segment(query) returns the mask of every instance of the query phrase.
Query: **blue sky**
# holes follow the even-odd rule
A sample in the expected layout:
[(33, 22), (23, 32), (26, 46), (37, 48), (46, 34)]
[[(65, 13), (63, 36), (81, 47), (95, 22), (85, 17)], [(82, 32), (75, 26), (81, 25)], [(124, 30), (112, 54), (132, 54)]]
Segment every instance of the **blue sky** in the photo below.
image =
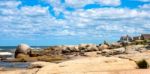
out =
[(90, 43), (94, 43), (98, 44), (102, 42), (105, 40), (110, 41), (110, 42), (118, 40), (120, 36), (128, 34), (134, 36), (139, 35), (142, 33), (150, 33), (150, 0), (0, 0), (0, 46), (8, 45), (12, 46), (17, 45), (21, 43), (26, 43), (30, 45), (36, 45), (34, 46), (43, 45), (56, 45), (71, 44)]

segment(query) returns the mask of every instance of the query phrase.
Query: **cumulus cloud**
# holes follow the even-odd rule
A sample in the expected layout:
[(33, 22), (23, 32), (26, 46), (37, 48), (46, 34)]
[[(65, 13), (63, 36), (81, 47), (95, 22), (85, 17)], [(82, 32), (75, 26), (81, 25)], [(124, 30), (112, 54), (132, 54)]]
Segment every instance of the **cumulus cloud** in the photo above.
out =
[(142, 9), (150, 9), (150, 4), (145, 4), (141, 6), (138, 6)]
[[(29, 6), (22, 6), (21, 8), (17, 8), (17, 6), (22, 3), (18, 1), (9, 1), (9, 5), (6, 0), (6, 4), (0, 3), (0, 18), (2, 18), (0, 21), (0, 32), (1, 30), (0, 37), (4, 36), (9, 38), (10, 36), (16, 38), (22, 38), (20, 37), (27, 38), (49, 38), (51, 37), (56, 38), (58, 37), (65, 38), (66, 36), (79, 38), (83, 39), (90, 38), (96, 39), (94, 38), (114, 37), (118, 37), (123, 34), (132, 34), (130, 35), (144, 33), (149, 33), (149, 29), (148, 27), (150, 22), (150, 18), (149, 11), (145, 10), (138, 9), (118, 8), (109, 7), (93, 9), (86, 10), (81, 8), (76, 10), (72, 12), (65, 10), (65, 5), (63, 5), (58, 1), (57, 3), (56, 0), (48, 0), (50, 4), (54, 7), (54, 10), (58, 12), (63, 12), (64, 16), (64, 19), (57, 19), (56, 17), (52, 16), (50, 12), (49, 11), (49, 6), (43, 7), (39, 5)], [(84, 5), (89, 4), (95, 1), (95, 3), (99, 3), (102, 5), (120, 5), (120, 0), (91, 0), (85, 0), (80, 1), (76, 0), (66, 0), (67, 5), (83, 7)], [(14, 4), (13, 6), (11, 5)], [(63, 6), (58, 6), (61, 5)]]
[(75, 7), (84, 7), (86, 5), (91, 4), (95, 4), (93, 3), (99, 4), (103, 6), (119, 6), (121, 4), (120, 0), (65, 0), (67, 5)]
[(3, 7), (12, 8), (18, 6), (20, 3), (21, 5), (21, 2), (16, 0), (0, 0), (0, 6)]
[[(65, 3), (62, 5), (74, 7), (77, 8), (81, 8), (89, 4), (99, 4), (103, 6), (118, 6), (122, 3), (121, 2), (120, 0), (65, 0)], [(54, 6), (61, 7), (62, 6), (61, 1), (60, 0), (56, 1), (57, 0), (43, 0), (41, 1), (45, 1), (49, 3)]]
[(38, 15), (36, 16), (41, 15), (45, 14), (43, 15), (50, 13), (48, 11), (48, 7), (44, 7), (36, 6), (25, 6), (27, 7), (22, 7), (20, 11), (21, 12), (23, 13), (21, 14), (28, 15)]

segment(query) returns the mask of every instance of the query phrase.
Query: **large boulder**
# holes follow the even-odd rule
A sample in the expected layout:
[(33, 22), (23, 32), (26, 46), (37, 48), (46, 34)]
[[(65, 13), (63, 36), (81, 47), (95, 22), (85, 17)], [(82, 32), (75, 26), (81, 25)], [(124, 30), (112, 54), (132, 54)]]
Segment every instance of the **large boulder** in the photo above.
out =
[(30, 46), (26, 44), (22, 44), (18, 45), (15, 51), (15, 58), (17, 58), (19, 54), (20, 54), (24, 55), (29, 56), (31, 52)]

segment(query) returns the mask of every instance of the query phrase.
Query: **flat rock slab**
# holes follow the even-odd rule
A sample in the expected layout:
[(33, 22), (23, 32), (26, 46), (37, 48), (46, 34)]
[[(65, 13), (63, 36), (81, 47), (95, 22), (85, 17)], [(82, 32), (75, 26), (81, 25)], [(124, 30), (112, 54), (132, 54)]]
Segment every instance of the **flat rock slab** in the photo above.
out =
[(21, 69), (23, 70), (19, 69), (17, 70), (12, 70), (6, 71), (8, 70), (4, 71), (0, 71), (0, 74), (36, 74), (36, 71), (37, 73), (39, 69)]
[(94, 72), (110, 71), (117, 70), (123, 70), (136, 69), (137, 67), (136, 63), (132, 61), (126, 59), (122, 59), (114, 57), (86, 57), (88, 58), (77, 59), (64, 62), (57, 64), (49, 65), (42, 68), (36, 73), (39, 74), (73, 74), (71, 73), (76, 74), (80, 74), (80, 73), (82, 74)]

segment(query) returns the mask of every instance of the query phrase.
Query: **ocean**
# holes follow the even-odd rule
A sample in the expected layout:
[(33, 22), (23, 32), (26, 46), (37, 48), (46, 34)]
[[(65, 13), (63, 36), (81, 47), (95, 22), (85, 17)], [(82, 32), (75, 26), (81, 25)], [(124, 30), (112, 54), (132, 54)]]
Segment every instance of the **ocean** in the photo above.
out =
[[(15, 51), (15, 50), (17, 46), (0, 46), (0, 52), (10, 52)], [(42, 48), (47, 48), (49, 46), (31, 46), (31, 48), (39, 49)]]
[[(0, 61), (0, 67), (11, 68), (27, 68), (29, 64), (29, 62), (4, 62)], [(16, 49), (16, 46), (0, 46), (0, 53), (7, 52), (13, 53), (13, 55)], [(31, 46), (31, 48), (40, 49), (49, 47), (47, 46)], [(12, 57), (14, 56), (9, 56)]]

